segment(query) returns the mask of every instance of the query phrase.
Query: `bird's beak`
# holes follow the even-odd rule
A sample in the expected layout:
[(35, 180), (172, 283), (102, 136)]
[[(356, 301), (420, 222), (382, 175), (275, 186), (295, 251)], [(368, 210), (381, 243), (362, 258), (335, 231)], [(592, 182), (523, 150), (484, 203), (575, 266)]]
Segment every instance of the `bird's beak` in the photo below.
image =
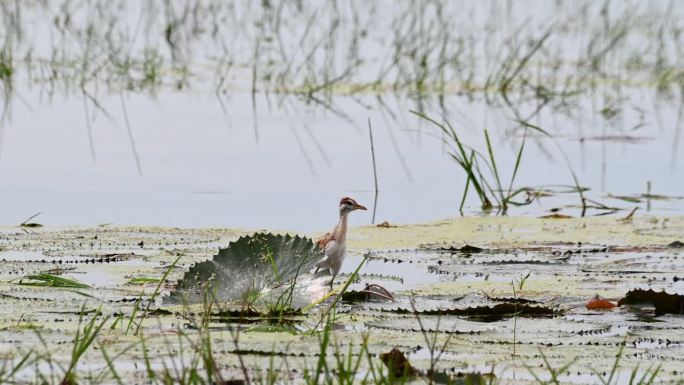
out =
[(354, 209), (361, 210), (366, 210), (368, 209), (364, 206), (359, 204), (356, 204), (354, 207)]

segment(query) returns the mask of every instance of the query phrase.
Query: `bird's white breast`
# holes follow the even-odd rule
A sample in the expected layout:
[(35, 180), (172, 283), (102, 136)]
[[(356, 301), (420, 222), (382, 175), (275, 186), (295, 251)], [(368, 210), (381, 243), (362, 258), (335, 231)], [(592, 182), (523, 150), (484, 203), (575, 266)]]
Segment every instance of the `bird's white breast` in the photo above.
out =
[(346, 251), (346, 243), (343, 241), (341, 242), (337, 240), (331, 240), (326, 245), (324, 251), (327, 258), (318, 265), (318, 267), (325, 268), (329, 268), (331, 274), (334, 278), (338, 274), (341, 268), (342, 264)]
[(339, 260), (343, 258), (346, 252), (346, 242), (340, 242), (336, 240), (332, 240), (326, 244), (325, 251), (325, 255), (330, 259), (335, 260)]

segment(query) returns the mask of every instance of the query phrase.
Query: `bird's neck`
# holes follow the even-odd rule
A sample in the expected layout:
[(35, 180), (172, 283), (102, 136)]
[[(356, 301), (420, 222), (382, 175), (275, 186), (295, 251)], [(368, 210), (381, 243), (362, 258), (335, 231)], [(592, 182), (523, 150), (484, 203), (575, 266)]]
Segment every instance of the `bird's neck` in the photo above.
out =
[(339, 241), (343, 241), (346, 239), (347, 227), (347, 215), (346, 213), (341, 215), (338, 223), (334, 231), (334, 239), (338, 240)]

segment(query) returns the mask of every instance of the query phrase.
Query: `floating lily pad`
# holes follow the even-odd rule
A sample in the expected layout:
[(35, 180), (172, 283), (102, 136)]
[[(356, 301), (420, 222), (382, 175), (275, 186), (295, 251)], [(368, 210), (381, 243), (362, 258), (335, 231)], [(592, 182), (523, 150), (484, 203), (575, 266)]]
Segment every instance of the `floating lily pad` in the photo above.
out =
[(674, 241), (667, 245), (667, 247), (672, 248), (684, 248), (684, 242), (678, 241)]
[(654, 305), (656, 315), (668, 314), (684, 314), (684, 296), (676, 294), (671, 294), (664, 291), (660, 291), (636, 289), (628, 292), (624, 298), (620, 300), (618, 304), (621, 306), (624, 304), (632, 304), (636, 305), (645, 303)]
[(251, 236), (243, 237), (229, 244), (227, 248), (221, 250), (210, 260), (194, 264), (177, 284), (175, 289), (165, 301), (172, 303), (180, 303), (185, 300), (189, 303), (197, 303), (202, 301), (205, 289), (213, 292), (217, 300), (221, 301), (242, 299), (251, 293), (260, 293), (267, 289), (281, 286), (313, 268), (316, 262), (323, 258), (324, 254), (311, 239), (295, 236), (258, 233)]
[(342, 300), (349, 303), (358, 302), (390, 302), (394, 300), (394, 295), (382, 286), (375, 284), (366, 284), (365, 288), (359, 291), (353, 290), (347, 290), (342, 295)]
[(413, 314), (426, 315), (449, 316), (463, 316), (487, 322), (496, 321), (514, 316), (515, 315), (527, 317), (552, 317), (561, 313), (562, 311), (541, 305), (528, 305), (508, 303), (501, 303), (493, 306), (476, 306), (461, 308), (447, 308), (416, 311), (411, 309), (399, 308), (389, 310), (383, 309), (379, 310), (399, 314)]

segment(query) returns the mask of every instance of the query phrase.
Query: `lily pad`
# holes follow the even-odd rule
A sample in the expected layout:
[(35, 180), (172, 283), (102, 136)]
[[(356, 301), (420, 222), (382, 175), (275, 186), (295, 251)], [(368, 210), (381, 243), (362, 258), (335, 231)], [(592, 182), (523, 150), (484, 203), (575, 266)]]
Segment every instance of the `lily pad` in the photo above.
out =
[(667, 245), (667, 247), (672, 248), (684, 248), (684, 242), (678, 241), (674, 241)]
[(671, 294), (664, 291), (645, 290), (639, 289), (635, 289), (629, 291), (624, 298), (619, 301), (618, 305), (628, 304), (637, 305), (646, 303), (651, 304), (655, 307), (655, 311), (656, 315), (668, 314), (684, 314), (684, 296), (676, 294)]
[(205, 289), (213, 293), (216, 300), (222, 301), (242, 299), (251, 294), (257, 294), (269, 289), (283, 286), (314, 267), (315, 263), (324, 257), (323, 251), (317, 247), (311, 239), (297, 236), (257, 233), (251, 236), (242, 237), (218, 252), (213, 259), (194, 264), (177, 284), (175, 289), (165, 301), (171, 303), (198, 303), (202, 301)]
[(561, 313), (560, 309), (555, 309), (540, 305), (529, 305), (506, 303), (501, 303), (491, 306), (473, 306), (462, 308), (456, 307), (415, 311), (411, 309), (401, 308), (397, 308), (388, 310), (384, 309), (378, 309), (381, 311), (397, 314), (409, 314), (445, 316), (463, 316), (487, 322), (497, 321), (503, 319), (511, 317), (515, 315), (526, 317), (552, 317)]

